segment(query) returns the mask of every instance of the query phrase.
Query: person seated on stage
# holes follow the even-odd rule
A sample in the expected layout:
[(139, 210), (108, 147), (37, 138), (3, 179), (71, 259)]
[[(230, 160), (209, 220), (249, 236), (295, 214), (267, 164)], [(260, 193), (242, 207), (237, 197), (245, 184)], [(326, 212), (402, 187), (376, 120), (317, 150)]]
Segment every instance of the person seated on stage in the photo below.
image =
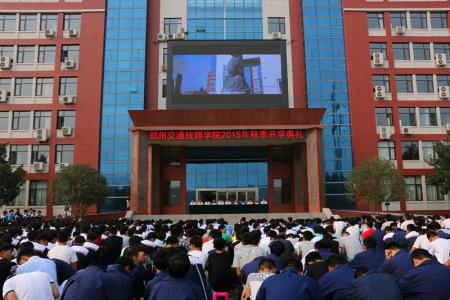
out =
[(236, 205), (240, 204), (239, 203), (238, 200), (234, 200), (233, 204)]
[(266, 200), (263, 198), (260, 203), (260, 204), (265, 205), (269, 204), (268, 203), (267, 200)]
[(192, 206), (193, 205), (197, 205), (197, 202), (195, 200), (191, 200), (190, 205)]
[(219, 205), (223, 205), (226, 203), (222, 200), (220, 200), (216, 203)]
[(211, 202), (207, 201), (206, 202), (205, 200), (204, 205), (211, 205)]
[(232, 205), (233, 203), (228, 199), (226, 199), (225, 204), (226, 205)]
[(255, 199), (254, 203), (255, 205), (259, 205), (260, 203), (258, 199)]
[(247, 203), (247, 205), (252, 205), (255, 203), (251, 200), (248, 200)]
[(217, 205), (216, 199), (215, 201), (214, 199), (211, 203), (211, 205)]
[(245, 199), (241, 199), (240, 201), (239, 199), (239, 204), (242, 205), (246, 205), (246, 203)]

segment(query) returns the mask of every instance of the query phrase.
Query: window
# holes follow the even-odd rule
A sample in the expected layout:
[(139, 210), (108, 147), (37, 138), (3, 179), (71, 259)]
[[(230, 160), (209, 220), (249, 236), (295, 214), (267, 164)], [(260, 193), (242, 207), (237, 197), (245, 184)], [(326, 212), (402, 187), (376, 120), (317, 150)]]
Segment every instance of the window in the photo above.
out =
[(35, 95), (38, 96), (51, 97), (53, 94), (53, 82), (54, 82), (53, 78), (37, 78), (36, 81), (36, 91)]
[(0, 31), (15, 31), (16, 29), (16, 15), (14, 14), (0, 14)]
[(277, 204), (290, 204), (292, 200), (291, 197), (291, 186), (290, 179), (288, 178), (286, 179), (274, 179), (274, 203)]
[(383, 29), (384, 27), (384, 16), (382, 12), (369, 12), (368, 14), (367, 12), (368, 24), (368, 28), (371, 29)]
[(35, 46), (18, 46), (17, 51), (17, 63), (34, 63), (35, 59), (34, 60), (35, 52)]
[(7, 56), (11, 58), (13, 57), (14, 51), (14, 50), (13, 46), (0, 46), (0, 56)]
[(393, 43), (393, 48), (394, 56), (395, 60), (410, 60), (410, 52), (409, 43)]
[(447, 124), (450, 124), (450, 107), (441, 107), (440, 110), (441, 121), (441, 125), (444, 126)]
[(432, 107), (434, 108), (419, 108), (420, 124), (422, 126), (437, 126), (437, 119), (436, 108)]
[(55, 61), (55, 51), (56, 47), (53, 45), (40, 45), (38, 49), (38, 63), (42, 63), (53, 64)]
[(173, 33), (177, 33), (181, 31), (181, 18), (164, 18), (164, 33), (167, 34)]
[(431, 27), (434, 28), (440, 28), (444, 29), (448, 28), (447, 16), (447, 12), (430, 12), (431, 20)]
[(56, 158), (55, 162), (56, 164), (65, 163), (73, 164), (74, 145), (57, 145), (56, 148)]
[(426, 184), (427, 201), (441, 201), (445, 200), (444, 195), (442, 192), (442, 188), (441, 187), (429, 184)]
[(450, 86), (450, 75), (438, 75), (436, 76), (437, 78), (437, 85), (438, 87), (443, 86)]
[(29, 130), (30, 128), (30, 111), (16, 111), (14, 112), (13, 113), (13, 117), (12, 130)]
[(0, 111), (0, 130), (8, 130), (9, 122), (9, 112), (7, 111)]
[(66, 30), (75, 29), (80, 30), (81, 22), (81, 14), (65, 14), (64, 17), (64, 30)]
[(167, 48), (163, 48), (163, 65), (167, 65)]
[(428, 161), (428, 160), (437, 158), (436, 155), (434, 148), (437, 142), (433, 141), (422, 141), (423, 159), (424, 161)]
[(405, 181), (407, 194), (407, 200), (410, 201), (422, 201), (423, 199), (422, 193), (421, 176), (406, 176), (404, 177)]
[(417, 60), (429, 60), (431, 59), (430, 50), (430, 44), (428, 43), (413, 43), (413, 47), (414, 59)]
[(378, 142), (378, 157), (381, 159), (390, 160), (394, 160), (396, 159), (395, 152), (395, 142), (393, 141), (382, 141)]
[(442, 53), (446, 54), (447, 58), (449, 58), (450, 56), (450, 44), (448, 43), (435, 43), (433, 44), (434, 52), (435, 54)]
[(434, 91), (433, 79), (433, 75), (416, 75), (416, 79), (417, 93), (433, 93)]
[(275, 164), (289, 164), (291, 161), (291, 147), (289, 146), (273, 146), (272, 149), (272, 162)]
[(268, 20), (268, 30), (269, 34), (273, 33), (274, 32), (286, 33), (285, 26), (285, 18), (283, 17), (269, 17)]
[(28, 163), (28, 145), (10, 145), (9, 162), (13, 165), (27, 165)]
[(79, 58), (79, 45), (64, 45), (63, 47), (62, 45), (62, 50), (61, 61), (63, 62), (67, 60), (73, 60), (76, 62), (78, 62)]
[(49, 145), (33, 145), (32, 148), (32, 155), (31, 159), (32, 159), (31, 163), (38, 162), (42, 162), (46, 164), (48, 163), (49, 153)]
[(51, 111), (35, 111), (34, 114), (33, 129), (37, 129), (41, 128), (50, 129), (51, 127)]
[(30, 181), (29, 199), (28, 204), (30, 206), (45, 206), (47, 201), (47, 193), (48, 185), (47, 181)]
[(20, 19), (19, 26), (19, 31), (36, 31), (37, 19), (37, 15), (35, 14), (20, 14), (19, 21)]
[(25, 204), (25, 197), (26, 185), (24, 182), (19, 188), (20, 191), (19, 194), (14, 200), (12, 204), (14, 206), (24, 206)]
[(401, 142), (402, 156), (403, 160), (418, 160), (420, 159), (419, 155), (418, 142), (416, 141), (403, 141)]
[(178, 180), (163, 180), (162, 185), (163, 183), (162, 189), (163, 187), (162, 193), (163, 191), (163, 204), (168, 206), (175, 205), (179, 205), (180, 203), (180, 181)]
[(45, 29), (50, 29), (57, 30), (57, 26), (58, 16), (57, 14), (41, 14), (40, 26), (40, 30), (43, 31), (47, 30)]
[(427, 21), (427, 13), (425, 12), (410, 12), (411, 26), (414, 29), (426, 29), (428, 28)]
[(372, 78), (374, 87), (377, 86), (384, 86), (386, 91), (386, 93), (390, 93), (390, 84), (389, 75), (372, 75)]
[(15, 91), (14, 95), (17, 96), (32, 96), (33, 90), (32, 85), (33, 87), (33, 79), (31, 78), (16, 78), (15, 81)]
[(181, 151), (179, 147), (163, 147), (162, 150), (162, 161), (164, 165), (177, 166), (181, 164)]
[(11, 78), (0, 78), (0, 89), (5, 90), (8, 92), (11, 92)]
[(376, 125), (379, 126), (393, 126), (393, 119), (392, 110), (389, 106), (389, 108), (376, 108)]
[(412, 75), (396, 75), (396, 81), (397, 93), (413, 93), (413, 86)]
[(387, 50), (386, 43), (370, 43), (370, 53), (372, 57), (374, 55), (372, 54), (376, 52), (380, 53), (384, 53), (383, 54), (384, 59), (387, 59)]
[(57, 125), (57, 129), (61, 129), (64, 127), (70, 127), (75, 128), (76, 111), (58, 111)]
[(390, 12), (390, 19), (392, 27), (401, 26), (407, 27), (406, 13), (404, 12)]
[(59, 95), (77, 95), (77, 78), (75, 77), (62, 77), (60, 78)]
[(167, 81), (166, 79), (162, 79), (162, 97), (165, 98), (166, 98), (167, 92)]
[(399, 113), (400, 125), (403, 126), (417, 126), (415, 110), (415, 108), (411, 107), (402, 107), (404, 108), (399, 108)]

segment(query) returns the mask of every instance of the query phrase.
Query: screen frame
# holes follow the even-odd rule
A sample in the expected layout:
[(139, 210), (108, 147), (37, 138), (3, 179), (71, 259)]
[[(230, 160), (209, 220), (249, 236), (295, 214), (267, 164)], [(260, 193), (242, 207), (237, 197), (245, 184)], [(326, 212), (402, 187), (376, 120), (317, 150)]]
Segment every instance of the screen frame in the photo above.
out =
[[(208, 108), (289, 108), (288, 95), (288, 86), (287, 65), (286, 44), (286, 40), (250, 40), (215, 41), (168, 41), (167, 46), (167, 64), (168, 68), (167, 75), (166, 98), (166, 105), (167, 109), (199, 109)], [(173, 70), (173, 56), (179, 54), (234, 54), (232, 53), (245, 54), (280, 54), (281, 62), (282, 86), (282, 94), (278, 95), (179, 95), (175, 96), (173, 92), (173, 82), (172, 78)]]

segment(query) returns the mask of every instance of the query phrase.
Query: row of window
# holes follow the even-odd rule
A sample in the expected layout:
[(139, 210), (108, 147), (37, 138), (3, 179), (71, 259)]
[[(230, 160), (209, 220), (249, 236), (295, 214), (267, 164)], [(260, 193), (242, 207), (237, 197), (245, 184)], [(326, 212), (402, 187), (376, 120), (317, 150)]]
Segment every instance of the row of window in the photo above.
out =
[[(422, 179), (422, 176), (405, 176), (404, 179), (405, 179), (407, 194), (407, 201), (423, 201), (424, 199)], [(441, 201), (445, 200), (445, 196), (442, 192), (442, 189), (438, 186), (430, 185), (425, 183), (425, 187), (426, 197), (427, 201)], [(447, 194), (447, 197), (450, 198), (450, 194)]]
[[(445, 126), (446, 124), (450, 124), (450, 107), (439, 107), (440, 115), (440, 125), (438, 121), (438, 117), (437, 108), (432, 107), (420, 108), (419, 107), (417, 112), (416, 107), (399, 107), (398, 110), (398, 115), (401, 126), (439, 126), (437, 125)], [(393, 117), (392, 107), (384, 107), (382, 108), (376, 108), (376, 122), (377, 126), (393, 126), (394, 122)], [(418, 113), (419, 118), (416, 117)], [(418, 121), (419, 119), (420, 123)]]
[(26, 204), (26, 188), (27, 184), (23, 184), (20, 188), (20, 193), (17, 197), (12, 204), (15, 206), (45, 206), (47, 201), (47, 197), (48, 183), (47, 181), (40, 180), (38, 181), (26, 181), (29, 183), (29, 187), (28, 200)]
[[(450, 86), (450, 75), (415, 74), (403, 74), (399, 75), (395, 75), (396, 89), (397, 93), (434, 93), (437, 87), (444, 86)], [(391, 93), (390, 82), (390, 75), (379, 74), (377, 75), (372, 75), (373, 86), (384, 86), (386, 93)]]
[[(30, 147), (29, 145), (9, 145), (9, 160), (10, 164), (15, 165), (28, 165), (37, 162), (49, 163), (50, 145), (42, 144), (36, 145), (31, 145), (31, 159), (29, 159)], [(55, 150), (55, 163), (58, 164), (64, 163), (73, 164), (74, 145), (69, 145), (65, 144), (63, 145), (56, 145)]]
[[(55, 59), (56, 45), (31, 45), (9, 46), (0, 46), (0, 56), (5, 56), (11, 58), (15, 58), (14, 63), (23, 63), (32, 64), (36, 63), (55, 64)], [(79, 45), (62, 45), (61, 54), (61, 62), (69, 60), (79, 61)]]
[[(448, 28), (448, 19), (447, 12), (420, 12), (417, 11), (413, 12), (389, 12), (389, 16), (391, 27), (402, 26), (407, 28), (411, 27), (413, 29), (426, 29), (430, 28), (435, 29), (439, 29)], [(369, 29), (384, 29), (385, 27), (384, 12), (368, 12), (367, 15), (368, 21), (368, 25)]]
[[(17, 30), (27, 32), (34, 32), (38, 30), (43, 31), (50, 29), (57, 30), (58, 20), (58, 14), (48, 14), (44, 13), (38, 14), (9, 14), (2, 13), (0, 16), (0, 32), (3, 31), (12, 32)], [(69, 30), (73, 29), (80, 30), (81, 22), (81, 14), (77, 13), (65, 13), (63, 18), (64, 20), (63, 30)]]
[[(46, 129), (51, 129), (51, 111), (16, 111), (12, 112), (12, 118), (10, 123), (10, 112), (6, 111), (0, 111), (0, 130), (29, 130), (33, 129), (35, 130), (43, 128)], [(61, 129), (64, 127), (68, 127), (75, 128), (76, 111), (70, 110), (61, 110), (57, 112), (57, 129)]]
[[(427, 161), (427, 160), (436, 158), (436, 155), (434, 147), (438, 141), (422, 141), (419, 143), (419, 141), (400, 141), (401, 146), (402, 158), (405, 161), (416, 160), (420, 160)], [(389, 160), (396, 160), (396, 155), (395, 151), (396, 143), (395, 141), (378, 141), (378, 154), (379, 158)], [(422, 159), (421, 159), (419, 149), (419, 144), (422, 144)]]
[[(433, 50), (434, 54), (445, 54), (450, 60), (450, 43), (392, 43), (392, 48), (395, 60), (430, 60), (434, 59), (431, 50)], [(388, 59), (387, 43), (379, 42), (370, 42), (370, 54), (373, 55), (373, 53), (383, 53), (384, 59)]]
[[(44, 97), (53, 97), (53, 92), (54, 78), (49, 77), (47, 78), (0, 78), (0, 90), (5, 90), (10, 93), (13, 88), (14, 91), (13, 96), (29, 97), (37, 96)], [(78, 81), (76, 77), (59, 77), (59, 95), (77, 95), (77, 91)]]

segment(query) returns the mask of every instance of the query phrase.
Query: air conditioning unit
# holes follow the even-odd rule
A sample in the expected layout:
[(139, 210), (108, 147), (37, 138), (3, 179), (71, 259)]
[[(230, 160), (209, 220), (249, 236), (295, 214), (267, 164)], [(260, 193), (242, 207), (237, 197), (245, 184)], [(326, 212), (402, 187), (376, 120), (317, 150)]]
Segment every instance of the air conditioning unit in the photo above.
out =
[(383, 140), (390, 139), (391, 135), (391, 131), (389, 126), (379, 126), (378, 128), (379, 134), (379, 138)]
[(34, 171), (39, 172), (45, 171), (44, 170), (45, 165), (44, 162), (35, 162), (34, 161), (33, 166)]
[(55, 35), (55, 30), (53, 29), (46, 29), (45, 32), (45, 37), (50, 38), (54, 37)]
[(180, 32), (176, 34), (176, 40), (185, 40), (185, 34), (184, 32)]
[(444, 66), (448, 63), (447, 62), (446, 54), (442, 53), (438, 53), (436, 54), (435, 55), (435, 62), (437, 66)]
[(159, 33), (158, 36), (158, 41), (162, 42), (167, 40), (168, 37), (167, 36), (165, 33)]
[(161, 71), (163, 72), (167, 72), (168, 68), (166, 64), (163, 64), (161, 67)]
[(78, 97), (74, 96), (65, 95), (60, 97), (60, 101), (64, 104), (74, 104), (76, 102), (77, 98)]
[(167, 39), (170, 40), (175, 40), (176, 38), (176, 34), (172, 33), (168, 34), (167, 35)]
[(386, 96), (386, 90), (385, 86), (375, 86), (374, 89), (374, 95), (376, 99), (384, 99)]
[(272, 32), (272, 34), (271, 38), (274, 40), (278, 40), (283, 38), (283, 36), (281, 32)]
[(71, 165), (68, 163), (59, 163), (58, 166), (59, 171), (61, 171), (65, 169)]
[(413, 131), (411, 127), (401, 127), (401, 134), (404, 135), (408, 135), (413, 134)]
[(374, 52), (372, 55), (372, 61), (375, 66), (380, 66), (384, 65), (384, 56), (382, 52)]
[(69, 137), (73, 135), (73, 128), (71, 127), (62, 127), (62, 135), (66, 137)]
[(78, 35), (78, 30), (76, 29), (70, 29), (69, 32), (69, 36), (72, 37), (77, 37)]
[(7, 56), (0, 56), (0, 69), (10, 69), (11, 67), (11, 58)]
[(39, 142), (44, 142), (48, 141), (49, 138), (47, 129), (43, 128), (40, 128), (36, 130), (36, 140)]
[(65, 60), (63, 64), (64, 64), (64, 68), (67, 69), (74, 69), (76, 65), (76, 62), (73, 60)]
[(398, 35), (403, 35), (406, 31), (406, 27), (404, 26), (396, 26), (395, 29), (395, 33)]
[(6, 103), (8, 100), (10, 95), (10, 91), (9, 93), (6, 89), (1, 89), (0, 92), (0, 103)]
[(439, 86), (438, 89), (440, 99), (449, 99), (450, 95), (449, 97), (450, 91), (450, 87), (448, 86)]

